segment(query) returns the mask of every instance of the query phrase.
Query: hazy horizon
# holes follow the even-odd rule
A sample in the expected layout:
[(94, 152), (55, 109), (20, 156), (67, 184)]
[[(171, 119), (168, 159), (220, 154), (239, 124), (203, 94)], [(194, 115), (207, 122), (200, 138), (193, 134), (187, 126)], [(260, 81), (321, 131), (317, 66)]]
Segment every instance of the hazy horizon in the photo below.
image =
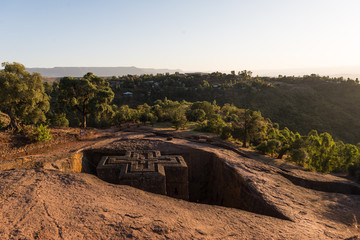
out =
[[(39, 71), (44, 77), (52, 77), (75, 76), (82, 76), (89, 71), (91, 71), (95, 74), (101, 76), (120, 76), (129, 74), (134, 75), (148, 74), (165, 73), (170, 72), (168, 73), (182, 72), (180, 73), (202, 72), (206, 73), (217, 72), (229, 73), (232, 71), (224, 71), (220, 70), (212, 71), (189, 71), (181, 69), (151, 68), (145, 68), (134, 66), (101, 67), (93, 66), (74, 66), (70, 67), (66, 66), (54, 66), (56, 67), (42, 68), (43, 67), (26, 68), (30, 73)], [(254, 76), (264, 76), (275, 77), (279, 75), (294, 76), (300, 76), (314, 74), (322, 76), (337, 77), (349, 78), (353, 79), (360, 78), (360, 74), (359, 67), (355, 67), (313, 68), (275, 69), (233, 69), (236, 73), (243, 70), (247, 70), (252, 72)], [(67, 73), (61, 74), (59, 73), (66, 70), (72, 70)]]
[(230, 0), (219, 1), (205, 0), (194, 1), (186, 0), (182, 2), (158, 0), (151, 1), (79, 0), (49, 1), (41, 0), (31, 1), (19, 0), (15, 1), (5, 0), (2, 4), (2, 12), (0, 19), (5, 23), (2, 30), (5, 34), (0, 39), (0, 62), (20, 62), (29, 68), (62, 66), (75, 67), (91, 66), (100, 67), (123, 66), (135, 66), (141, 68), (181, 69), (187, 72), (212, 72), (216, 71), (227, 72), (245, 69), (257, 72), (292, 69), (317, 69), (346, 68), (353, 72), (352, 68), (360, 69), (360, 34), (357, 30), (360, 16), (357, 12), (360, 7), (360, 2), (353, 0), (284, 1), (246, 0), (242, 1)]

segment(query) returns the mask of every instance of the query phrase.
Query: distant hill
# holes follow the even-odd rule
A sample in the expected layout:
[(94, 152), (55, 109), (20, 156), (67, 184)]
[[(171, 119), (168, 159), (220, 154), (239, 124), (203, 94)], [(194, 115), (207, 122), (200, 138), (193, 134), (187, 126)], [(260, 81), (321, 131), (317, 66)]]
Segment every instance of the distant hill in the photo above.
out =
[(255, 75), (264, 76), (277, 77), (278, 75), (295, 76), (301, 76), (306, 75), (315, 74), (323, 76), (336, 77), (342, 77), (346, 79), (348, 78), (353, 79), (360, 78), (360, 66), (349, 66), (347, 67), (334, 67), (312, 68), (305, 68), (283, 69), (272, 69), (264, 70), (266, 69), (260, 70), (252, 70), (254, 77)]
[(182, 72), (182, 70), (178, 69), (173, 70), (169, 69), (158, 69), (148, 68), (126, 67), (56, 67), (52, 68), (26, 68), (30, 73), (37, 72), (43, 75), (41, 76), (54, 78), (59, 77), (69, 76), (76, 77), (81, 77), (87, 73), (91, 72), (98, 76), (104, 77), (117, 76), (121, 76), (130, 74), (133, 75), (151, 74), (164, 73), (169, 73)]
[[(87, 73), (91, 72), (98, 76), (105, 77), (131, 75), (153, 74), (162, 73), (167, 73), (184, 72), (180, 69), (165, 69), (143, 68), (138, 68), (133, 66), (131, 67), (65, 67), (43, 68), (26, 68), (30, 73), (39, 72), (43, 76), (49, 78), (57, 78), (67, 76), (77, 77), (81, 77)], [(354, 66), (352, 67), (334, 67), (314, 68), (310, 68), (278, 69), (248, 69), (253, 72), (253, 76), (264, 76), (277, 77), (278, 75), (293, 76), (300, 76), (313, 74), (317, 74), (322, 76), (339, 77), (349, 78), (353, 79), (360, 78), (360, 66)]]

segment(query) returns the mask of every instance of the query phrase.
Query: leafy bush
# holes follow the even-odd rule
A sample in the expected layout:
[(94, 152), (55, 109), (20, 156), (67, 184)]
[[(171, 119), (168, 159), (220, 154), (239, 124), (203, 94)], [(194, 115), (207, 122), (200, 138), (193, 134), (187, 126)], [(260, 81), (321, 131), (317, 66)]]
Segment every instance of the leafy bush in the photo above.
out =
[(262, 154), (266, 154), (267, 152), (267, 150), (268, 146), (267, 141), (263, 141), (263, 142), (258, 145), (257, 145), (255, 149), (261, 153)]
[(204, 110), (202, 109), (193, 109), (195, 110), (190, 110), (186, 112), (186, 116), (189, 121), (200, 122), (204, 121), (206, 117), (206, 114)]
[(299, 164), (304, 165), (305, 165), (309, 158), (309, 156), (306, 150), (304, 149), (295, 149), (290, 152), (291, 160)]
[(116, 124), (120, 124), (127, 123), (131, 122), (134, 123), (138, 122), (140, 118), (140, 114), (138, 110), (130, 108), (128, 105), (123, 105), (117, 110), (114, 119)]
[(47, 128), (48, 126), (40, 124), (40, 125), (32, 129), (34, 130), (33, 139), (34, 140), (38, 142), (52, 141), (52, 137), (50, 133), (50, 130)]
[(272, 140), (264, 141), (257, 146), (256, 149), (257, 150), (263, 154), (268, 154), (272, 155), (279, 151), (279, 149), (281, 146), (281, 141), (280, 141), (276, 139), (270, 139)]
[(222, 130), (220, 137), (223, 139), (227, 140), (228, 139), (232, 139), (232, 134), (231, 136), (232, 131), (232, 127), (228, 125), (227, 125), (223, 127)]
[(355, 177), (357, 181), (360, 181), (360, 162), (356, 163), (352, 165), (349, 166), (348, 171), (350, 176)]
[(186, 117), (184, 113), (180, 111), (173, 111), (171, 115), (171, 121), (174, 126), (176, 129), (177, 130), (181, 128), (185, 129), (186, 127), (187, 122), (188, 122)]
[(69, 126), (69, 122), (67, 118), (66, 119), (66, 114), (64, 113), (60, 113), (62, 114), (58, 114), (54, 116), (52, 120), (52, 124), (53, 126), (62, 127), (67, 127)]
[(221, 136), (223, 128), (227, 125), (226, 124), (223, 120), (220, 114), (214, 114), (209, 117), (209, 120), (208, 120), (201, 124), (202, 131), (214, 133), (215, 133)]

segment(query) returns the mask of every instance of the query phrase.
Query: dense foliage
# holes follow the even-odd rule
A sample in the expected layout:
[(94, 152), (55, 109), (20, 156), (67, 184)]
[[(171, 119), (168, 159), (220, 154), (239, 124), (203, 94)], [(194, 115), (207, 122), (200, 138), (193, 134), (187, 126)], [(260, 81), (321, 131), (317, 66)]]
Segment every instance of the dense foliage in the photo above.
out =
[(293, 132), (287, 128), (279, 129), (279, 125), (263, 117), (260, 112), (254, 111), (247, 109), (239, 109), (233, 105), (227, 104), (221, 107), (215, 103), (211, 103), (204, 101), (199, 101), (194, 103), (173, 101), (165, 99), (164, 101), (158, 100), (151, 107), (147, 104), (140, 105), (135, 108), (131, 108), (125, 105), (120, 108), (114, 119), (117, 123), (126, 123), (147, 122), (152, 123), (159, 121), (172, 122), (175, 128), (184, 128), (190, 120), (196, 122), (196, 130), (214, 133), (225, 139), (236, 140), (242, 142), (243, 146), (251, 145), (264, 154), (268, 154), (281, 159), (285, 156), (290, 160), (295, 162), (311, 170), (315, 170), (321, 172), (343, 172), (355, 168), (360, 162), (359, 148), (355, 145), (345, 144), (341, 141), (334, 141), (331, 135), (327, 132), (319, 134), (316, 130), (311, 130), (307, 135), (302, 135), (297, 132)]
[(1, 65), (5, 68), (0, 71), (0, 111), (7, 114), (10, 118), (10, 126), (12, 129), (19, 130), (22, 124), (34, 124), (44, 122), (46, 119), (45, 114), (49, 109), (49, 97), (45, 92), (41, 75), (36, 73), (31, 74), (26, 71), (24, 66), (18, 63), (4, 63)]
[[(152, 104), (155, 100), (167, 98), (176, 101), (186, 100), (191, 102), (202, 101), (207, 101), (211, 102), (215, 100), (219, 104), (231, 103), (240, 108), (246, 108), (259, 111), (266, 117), (278, 123), (282, 127), (287, 127), (304, 135), (314, 128), (320, 132), (329, 132), (335, 139), (356, 144), (360, 138), (360, 103), (360, 86), (357, 80), (346, 80), (342, 78), (333, 78), (311, 75), (300, 77), (287, 76), (271, 77), (253, 77), (250, 71), (242, 71), (237, 74), (233, 73), (227, 74), (217, 72), (209, 74), (165, 74), (115, 77), (108, 79), (115, 94), (114, 103), (118, 105), (128, 105), (132, 107), (145, 103)], [(123, 94), (129, 92), (133, 94)]]
[[(91, 115), (94, 116), (97, 121), (100, 121), (101, 116), (105, 114), (113, 115), (113, 110), (109, 104), (113, 101), (114, 94), (109, 87), (109, 83), (102, 78), (96, 76), (91, 73), (87, 73), (83, 78), (79, 78), (65, 77), (60, 80), (58, 88), (58, 94), (57, 103), (59, 103), (66, 108), (70, 109), (76, 112), (81, 115), (81, 126), (86, 128), (87, 124), (87, 117)], [(62, 115), (62, 112), (57, 113)]]
[[(49, 130), (44, 125), (57, 126), (82, 126), (103, 127), (133, 123), (154, 124), (158, 122), (171, 122), (176, 129), (185, 129), (190, 122), (195, 130), (215, 133), (225, 139), (239, 142), (245, 147), (251, 146), (261, 153), (280, 158), (285, 158), (309, 169), (321, 172), (347, 172), (360, 179), (360, 160), (359, 145), (346, 144), (338, 139), (349, 140), (354, 143), (360, 133), (360, 124), (355, 120), (360, 111), (355, 111), (359, 107), (352, 104), (360, 95), (358, 81), (335, 79), (313, 75), (300, 78), (290, 77), (266, 78), (252, 77), (251, 72), (243, 71), (239, 73), (224, 74), (220, 73), (204, 74), (169, 74), (115, 77), (107, 80), (89, 73), (81, 78), (65, 77), (51, 85), (47, 83), (43, 83), (40, 74), (29, 74), (21, 64), (6, 64), (5, 69), (0, 72), (0, 109), (10, 117), (11, 121), (21, 124), (46, 124), (34, 127), (38, 141), (50, 140)], [(275, 123), (268, 118), (264, 118), (259, 109), (265, 113), (266, 117), (271, 117), (281, 124)], [(336, 136), (335, 141), (332, 135)]]

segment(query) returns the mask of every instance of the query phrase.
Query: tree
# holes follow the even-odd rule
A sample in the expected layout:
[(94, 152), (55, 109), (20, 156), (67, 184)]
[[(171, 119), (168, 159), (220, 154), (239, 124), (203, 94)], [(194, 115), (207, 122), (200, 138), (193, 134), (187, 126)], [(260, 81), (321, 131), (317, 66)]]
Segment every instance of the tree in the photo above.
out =
[(250, 71), (244, 70), (238, 73), (238, 74), (241, 79), (246, 80), (251, 80), (252, 72)]
[(75, 111), (81, 115), (81, 124), (84, 129), (87, 125), (87, 117), (107, 111), (111, 108), (110, 104), (114, 97), (114, 94), (109, 85), (104, 79), (94, 75), (91, 73), (87, 73), (81, 78), (65, 77), (60, 80), (59, 87), (60, 95), (58, 100), (70, 109)]
[(203, 80), (203, 85), (201, 85), (205, 88), (207, 88), (211, 87), (208, 81), (207, 80)]
[(217, 114), (214, 114), (208, 117), (210, 118), (204, 122), (204, 123), (200, 125), (202, 129), (200, 130), (204, 131), (219, 134), (217, 135), (221, 135), (224, 127), (227, 126), (223, 119), (222, 119), (221, 115)]
[(249, 110), (251, 109), (246, 109), (243, 114), (242, 117), (244, 122), (243, 129), (243, 147), (247, 147), (247, 142), (251, 142), (255, 143), (260, 141), (263, 136), (266, 132), (265, 126), (266, 125), (262, 124), (263, 118), (260, 113), (261, 112), (253, 111)]
[(209, 102), (205, 101), (198, 101), (194, 103), (191, 106), (190, 110), (202, 109), (205, 113), (207, 118), (215, 113), (216, 108)]
[(135, 109), (130, 108), (128, 105), (122, 105), (117, 111), (115, 117), (115, 121), (117, 124), (128, 123), (133, 122), (131, 123), (136, 123), (139, 119), (139, 114), (137, 110)]
[(185, 111), (180, 108), (179, 107), (178, 111), (173, 111), (171, 115), (171, 121), (175, 128), (177, 130), (181, 128), (185, 129), (187, 123), (187, 119), (185, 113)]
[(240, 120), (239, 116), (241, 112), (241, 110), (232, 104), (223, 104), (225, 105), (221, 108), (221, 112), (223, 116), (225, 121), (228, 122), (234, 121), (235, 122), (239, 122)]
[(39, 73), (35, 73), (31, 74), (26, 71), (25, 66), (19, 63), (6, 63), (6, 62), (1, 65), (5, 68), (0, 71), (0, 110), (10, 116), (10, 129), (19, 130), (22, 124), (34, 124), (42, 122), (45, 122), (46, 118), (45, 114), (49, 109), (49, 97), (45, 92), (42, 77)]
[(190, 109), (186, 112), (186, 116), (188, 120), (189, 118), (189, 121), (200, 122), (204, 121), (206, 117), (206, 114), (204, 110), (202, 109), (196, 109), (192, 110)]
[(281, 147), (278, 151), (278, 155), (277, 158), (282, 159), (282, 158), (286, 153), (288, 151), (292, 149), (295, 142), (297, 138), (301, 137), (299, 134), (297, 135), (291, 131), (286, 127), (284, 129), (280, 131), (277, 137), (277, 138), (281, 143)]
[(137, 108), (137, 109), (139, 113), (139, 117), (141, 122), (142, 122), (145, 126), (146, 122), (151, 121), (151, 118), (155, 117), (154, 116), (151, 112), (151, 108), (148, 104), (144, 103), (143, 105), (139, 105)]
[(257, 150), (263, 154), (269, 154), (273, 156), (277, 151), (278, 153), (280, 146), (281, 148), (281, 141), (280, 141), (276, 139), (271, 139), (267, 141), (264, 141), (257, 146), (256, 145), (256, 150)]
[(312, 130), (308, 135), (306, 141), (304, 142), (306, 150), (309, 154), (308, 168), (313, 169), (320, 172), (330, 172), (335, 169), (334, 163), (339, 160), (334, 159), (337, 157), (337, 152), (336, 145), (331, 135), (326, 132), (319, 135), (316, 130)]
[(304, 166), (307, 162), (309, 158), (308, 152), (305, 149), (301, 148), (295, 148), (297, 149), (293, 149), (290, 154), (291, 156), (291, 160), (295, 162)]

